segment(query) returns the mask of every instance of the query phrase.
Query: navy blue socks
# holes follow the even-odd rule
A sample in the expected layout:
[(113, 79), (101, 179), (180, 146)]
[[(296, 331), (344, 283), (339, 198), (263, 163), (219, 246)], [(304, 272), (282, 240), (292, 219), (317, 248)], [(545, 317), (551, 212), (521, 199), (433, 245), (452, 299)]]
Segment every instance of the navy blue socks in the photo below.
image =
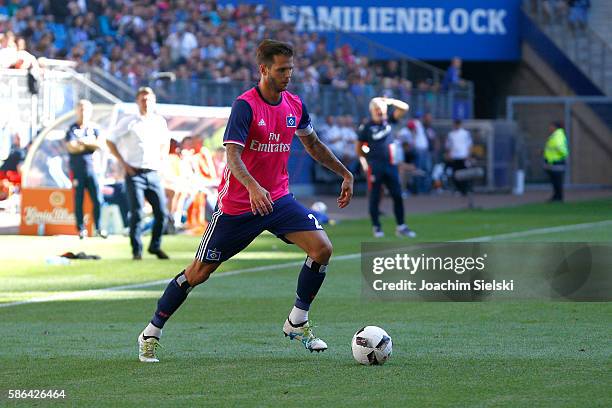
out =
[(307, 257), (298, 278), (295, 306), (296, 307), (305, 311), (308, 311), (312, 302), (316, 296), (325, 278), (327, 265), (321, 265), (309, 257)]
[(161, 329), (170, 317), (181, 305), (187, 297), (192, 288), (187, 281), (184, 270), (170, 281), (161, 298), (159, 299), (157, 309), (151, 321), (153, 325)]

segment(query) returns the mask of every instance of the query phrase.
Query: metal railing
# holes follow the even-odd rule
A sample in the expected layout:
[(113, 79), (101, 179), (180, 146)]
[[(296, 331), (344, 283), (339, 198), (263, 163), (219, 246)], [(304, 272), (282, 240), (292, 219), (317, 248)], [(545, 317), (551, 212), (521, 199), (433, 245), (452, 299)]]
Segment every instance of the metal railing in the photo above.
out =
[(612, 48), (609, 43), (598, 34), (587, 26), (583, 28), (571, 29), (567, 13), (562, 10), (551, 9), (553, 2), (540, 0), (523, 0), (523, 9), (567, 56), (573, 62), (607, 95), (612, 95), (612, 66), (606, 66), (612, 64)]
[[(412, 112), (431, 112), (436, 118), (467, 117), (472, 117), (472, 95), (469, 90), (453, 89), (446, 91), (422, 91), (411, 89), (384, 89), (380, 86), (367, 85), (357, 90), (340, 89), (330, 85), (322, 85), (314, 87), (298, 83), (290, 86), (289, 90), (300, 95), (303, 99), (310, 112), (319, 115), (352, 115), (355, 119), (359, 120), (368, 115), (368, 103), (371, 98), (383, 94), (403, 100), (410, 104)], [(204, 106), (231, 106), (235, 98), (253, 86), (252, 82), (237, 82), (219, 83), (214, 81), (200, 80), (185, 80), (179, 79), (175, 81), (152, 81), (146, 84), (155, 89), (160, 102), (167, 103), (175, 103)]]
[(84, 75), (94, 83), (109, 91), (118, 98), (123, 101), (134, 101), (136, 94), (136, 89), (128, 85), (124, 82), (118, 79), (111, 74), (98, 67), (93, 67), (84, 72)]
[[(73, 70), (72, 64), (62, 61), (44, 60), (42, 74), (37, 77), (38, 93), (32, 94), (28, 86), (28, 71), (15, 69), (0, 70), (0, 105), (5, 106), (2, 113), (6, 115), (0, 126), (7, 126), (4, 122), (13, 122), (22, 129), (18, 132), (22, 137), (29, 135), (27, 139), (31, 140), (42, 128), (52, 122), (59, 116), (73, 109), (79, 99), (88, 99), (94, 103), (108, 103), (113, 104), (121, 102), (121, 100), (83, 75)], [(17, 118), (7, 118), (14, 111)]]
[[(451, 118), (456, 117), (469, 118), (473, 116), (473, 91), (471, 87), (451, 88), (445, 91), (435, 90), (422, 91), (417, 89), (385, 89), (381, 86), (365, 85), (359, 88), (338, 88), (331, 85), (307, 85), (300, 83), (291, 83), (289, 90), (300, 95), (311, 113), (319, 115), (352, 115), (357, 121), (368, 115), (367, 105), (370, 99), (383, 94), (406, 101), (411, 107), (412, 112), (430, 112), (437, 118)], [(231, 106), (235, 98), (253, 86), (253, 82), (218, 82), (211, 80), (187, 79), (173, 79), (165, 77), (143, 81), (139, 84), (153, 87), (160, 103), (183, 104), (199, 106)], [(126, 84), (105, 71), (96, 68), (86, 72), (87, 78), (109, 90), (125, 102), (133, 102), (137, 89)]]

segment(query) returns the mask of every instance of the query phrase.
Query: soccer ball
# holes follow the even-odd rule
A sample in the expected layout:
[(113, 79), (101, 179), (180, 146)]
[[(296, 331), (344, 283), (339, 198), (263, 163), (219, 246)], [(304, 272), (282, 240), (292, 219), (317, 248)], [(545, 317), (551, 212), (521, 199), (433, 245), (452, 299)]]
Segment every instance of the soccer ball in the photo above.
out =
[(311, 209), (319, 213), (324, 214), (326, 213), (327, 209), (327, 208), (326, 204), (320, 201), (319, 201), (312, 204)]
[(353, 337), (352, 342), (352, 350), (353, 356), (358, 363), (365, 365), (381, 365), (385, 363), (392, 353), (392, 341), (390, 336), (382, 328), (375, 326), (366, 326), (357, 331)]

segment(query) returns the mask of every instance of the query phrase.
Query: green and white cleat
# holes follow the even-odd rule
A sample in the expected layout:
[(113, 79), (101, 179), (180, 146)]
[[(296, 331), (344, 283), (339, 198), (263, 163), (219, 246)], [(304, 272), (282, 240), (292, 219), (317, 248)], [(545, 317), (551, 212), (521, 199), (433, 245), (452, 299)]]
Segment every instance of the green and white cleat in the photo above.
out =
[(161, 346), (158, 339), (154, 337), (150, 337), (145, 340), (143, 333), (141, 333), (138, 338), (139, 354), (139, 360), (142, 362), (151, 363), (155, 363), (160, 362), (156, 355), (156, 351)]
[(307, 350), (319, 352), (325, 351), (327, 348), (327, 344), (322, 340), (314, 335), (309, 322), (305, 322), (299, 325), (293, 325), (287, 318), (283, 327), (283, 331), (286, 337), (288, 337), (292, 340), (300, 340)]

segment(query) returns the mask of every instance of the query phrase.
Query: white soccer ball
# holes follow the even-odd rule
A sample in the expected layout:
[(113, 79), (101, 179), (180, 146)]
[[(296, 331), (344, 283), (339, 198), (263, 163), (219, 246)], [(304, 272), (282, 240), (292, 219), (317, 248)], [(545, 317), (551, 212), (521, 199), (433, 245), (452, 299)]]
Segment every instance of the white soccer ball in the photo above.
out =
[(312, 204), (311, 209), (315, 211), (320, 213), (325, 214), (327, 210), (327, 208), (326, 204), (320, 201), (319, 201)]
[(353, 356), (358, 363), (365, 365), (383, 365), (388, 359), (392, 352), (392, 341), (390, 336), (382, 328), (375, 326), (366, 326), (356, 332), (352, 340), (352, 350)]

